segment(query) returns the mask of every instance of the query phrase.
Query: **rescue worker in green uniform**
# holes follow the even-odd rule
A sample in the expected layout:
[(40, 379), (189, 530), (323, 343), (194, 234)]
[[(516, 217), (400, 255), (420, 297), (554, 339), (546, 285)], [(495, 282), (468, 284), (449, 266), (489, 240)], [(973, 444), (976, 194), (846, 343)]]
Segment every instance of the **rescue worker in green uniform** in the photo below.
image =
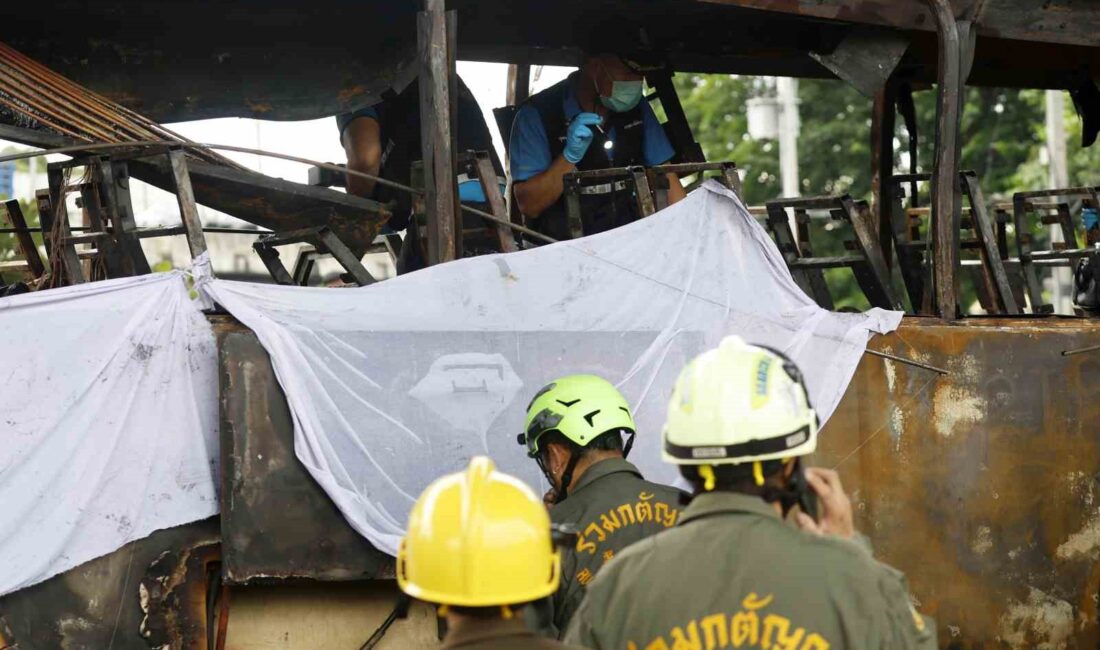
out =
[(561, 585), (551, 600), (550, 620), (541, 622), (543, 631), (556, 636), (562, 635), (573, 613), (583, 597), (585, 588), (605, 564), (631, 544), (673, 526), (677, 520), (683, 493), (675, 488), (646, 481), (636, 467), (625, 459), (632, 445), (636, 429), (629, 405), (614, 386), (602, 378), (591, 375), (573, 375), (558, 379), (538, 391), (528, 408), (525, 431), (518, 438), (539, 465), (551, 486), (546, 498), (553, 522), (573, 527), (579, 534), (575, 547), (563, 549)]
[[(686, 366), (675, 386), (663, 435), (663, 457), (678, 466), (695, 494), (674, 528), (639, 542), (616, 557), (590, 585), (565, 637), (567, 641), (597, 650), (670, 650), (674, 648), (748, 648), (808, 650), (936, 648), (934, 623), (915, 612), (903, 574), (874, 560), (867, 547), (856, 542), (850, 503), (835, 471), (802, 468), (800, 457), (816, 449), (818, 422), (797, 367), (781, 354), (730, 337)], [(784, 522), (784, 514), (800, 503), (796, 527)], [(820, 521), (806, 513), (820, 508)]]
[(582, 650), (537, 635), (529, 630), (523, 619), (525, 604), (553, 593), (558, 586), (561, 566), (560, 552), (554, 545), (549, 516), (537, 495), (518, 479), (496, 471), (491, 459), (476, 456), (464, 471), (437, 479), (422, 494), (411, 510), (407, 533), (399, 548), (396, 571), (399, 586), (408, 596), (439, 605), (440, 614), (446, 617), (447, 631), (442, 647), (491, 650)]

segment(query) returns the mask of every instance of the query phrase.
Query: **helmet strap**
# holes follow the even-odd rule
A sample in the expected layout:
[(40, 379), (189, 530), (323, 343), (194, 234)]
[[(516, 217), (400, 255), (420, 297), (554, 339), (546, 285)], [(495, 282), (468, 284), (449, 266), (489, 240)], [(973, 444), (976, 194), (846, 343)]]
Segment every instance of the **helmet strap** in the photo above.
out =
[(631, 431), (628, 436), (623, 448), (623, 458), (625, 459), (629, 454), (633, 446), (635, 438), (635, 432)]
[(561, 485), (555, 503), (559, 503), (568, 497), (568, 489), (572, 482), (575, 468), (581, 456), (573, 454), (571, 457), (561, 477)]
[(772, 486), (766, 486), (763, 495), (764, 500), (769, 503), (776, 502), (780, 504), (784, 518), (795, 505), (801, 505), (807, 502), (808, 497), (812, 495), (812, 489), (806, 480), (800, 456), (787, 461), (793, 464), (793, 471), (785, 486), (781, 488)]
[(698, 465), (697, 471), (700, 477), (704, 480), (703, 489), (708, 492), (713, 491), (716, 485), (716, 479), (714, 467), (708, 464)]
[(506, 605), (501, 605), (501, 615), (504, 620), (511, 620), (514, 616), (513, 610), (510, 606)]

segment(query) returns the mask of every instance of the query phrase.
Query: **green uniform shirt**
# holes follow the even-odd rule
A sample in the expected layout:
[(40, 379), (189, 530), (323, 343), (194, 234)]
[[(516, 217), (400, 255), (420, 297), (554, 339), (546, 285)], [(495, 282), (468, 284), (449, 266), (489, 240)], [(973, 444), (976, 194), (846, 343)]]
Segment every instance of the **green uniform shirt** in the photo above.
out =
[(571, 617), (583, 598), (585, 588), (605, 564), (629, 545), (676, 525), (679, 514), (682, 492), (672, 487), (646, 481), (634, 465), (620, 458), (598, 461), (586, 470), (565, 499), (551, 509), (552, 522), (574, 525), (581, 535), (575, 549), (563, 549), (561, 585), (552, 600), (554, 635), (563, 635)]
[(443, 650), (458, 648), (465, 650), (585, 650), (576, 646), (570, 646), (537, 635), (528, 629), (520, 619), (491, 619), (477, 622), (460, 630), (452, 630), (447, 634), (441, 647)]
[(678, 527), (640, 542), (615, 558), (588, 587), (587, 595), (572, 621), (565, 640), (597, 650), (647, 650), (749, 648), (795, 650), (936, 648), (934, 622), (919, 615), (912, 606), (903, 574), (874, 560), (867, 551), (849, 541), (809, 534), (787, 525), (763, 499), (732, 493), (708, 493), (697, 496), (681, 515)]

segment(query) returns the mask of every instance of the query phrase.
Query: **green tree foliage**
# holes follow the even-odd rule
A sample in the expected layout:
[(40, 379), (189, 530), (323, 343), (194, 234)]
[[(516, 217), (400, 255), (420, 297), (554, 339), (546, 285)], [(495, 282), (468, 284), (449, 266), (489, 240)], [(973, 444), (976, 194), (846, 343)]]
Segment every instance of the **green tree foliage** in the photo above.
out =
[[(1046, 168), (1039, 160), (1045, 137), (1045, 104), (1042, 90), (968, 88), (960, 130), (961, 151), (960, 168), (976, 171), (988, 201), (1010, 198), (1014, 191), (1047, 187)], [(848, 192), (857, 199), (871, 199), (871, 101), (844, 82), (833, 80), (800, 80), (799, 89), (801, 130), (798, 141), (801, 193), (805, 196)], [(760, 78), (732, 75), (680, 74), (673, 78), (690, 123), (709, 160), (734, 160), (744, 172), (744, 197), (750, 205), (758, 205), (781, 195), (777, 143), (773, 141), (754, 141), (748, 137), (746, 100), (760, 95), (765, 85)], [(1096, 184), (1096, 169), (1100, 168), (1100, 145), (1087, 149), (1080, 148), (1080, 122), (1067, 107), (1070, 184)], [(935, 89), (926, 89), (913, 93), (919, 143), (917, 172), (930, 170), (935, 137)], [(830, 271), (829, 280), (839, 307), (863, 308), (867, 305), (849, 273)], [(899, 172), (909, 172), (908, 133), (900, 114), (896, 123), (894, 168)], [(826, 223), (815, 243), (817, 255), (843, 254), (843, 238)], [(924, 206), (928, 201), (926, 185), (919, 200)]]

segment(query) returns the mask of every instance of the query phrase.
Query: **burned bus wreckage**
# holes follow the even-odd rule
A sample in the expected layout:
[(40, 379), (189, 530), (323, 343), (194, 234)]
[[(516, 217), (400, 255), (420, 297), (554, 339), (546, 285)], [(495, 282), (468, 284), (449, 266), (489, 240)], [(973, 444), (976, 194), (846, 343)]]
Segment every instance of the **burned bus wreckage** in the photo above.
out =
[[(644, 72), (677, 155), (668, 165), (575, 172), (564, 179), (571, 235), (581, 236), (580, 196), (588, 185), (625, 182), (646, 217), (666, 209), (705, 235), (709, 224), (688, 210), (745, 213), (739, 228), (781, 272), (785, 305), (833, 310), (828, 270), (848, 270), (873, 309), (864, 320), (828, 320), (854, 372), (841, 377), (814, 463), (838, 469), (853, 494), (857, 519), (879, 558), (905, 572), (920, 609), (937, 620), (942, 648), (1100, 646), (1100, 299), (1095, 281), (1080, 279), (1076, 314), (1055, 314), (1042, 289), (1051, 268), (1100, 268), (1100, 230), (1086, 232), (1083, 214), (1100, 207), (1099, 186), (1034, 187), (998, 201), (983, 194), (981, 176), (960, 167), (960, 121), (966, 86), (1070, 90), (1090, 145), (1100, 127), (1100, 7), (1084, 1), (992, 0), (677, 0), (534, 3), (473, 0), (406, 2), (163, 2), (65, 1), (22, 5), (0, 24), (0, 138), (69, 156), (48, 166), (48, 186), (36, 191), (41, 227), (30, 227), (15, 200), (0, 212), (22, 253), (1, 270), (23, 273), (32, 297), (154, 275), (141, 240), (183, 236), (196, 265), (190, 274), (203, 316), (186, 321), (213, 334), (201, 371), (217, 397), (207, 426), (217, 493), (205, 518), (152, 531), (0, 597), (0, 648), (431, 647), (441, 633), (433, 609), (417, 605), (399, 620), (387, 515), (356, 521), (334, 487), (319, 479), (320, 445), (311, 465), (302, 462), (305, 432), (348, 425), (307, 416), (302, 395), (320, 396), (327, 374), (361, 351), (417, 348), (428, 356), (393, 360), (387, 370), (422, 410), (446, 421), (456, 407), (431, 398), (439, 392), (504, 394), (478, 429), (459, 429), (478, 444), (516, 408), (518, 387), (535, 376), (490, 346), (515, 346), (532, 332), (502, 326), (524, 302), (505, 289), (486, 291), (476, 309), (447, 301), (467, 283), (522, 283), (532, 262), (582, 265), (619, 246), (612, 237), (691, 242), (662, 232), (659, 218), (597, 237), (570, 253), (532, 226), (498, 185), (488, 152), (458, 151), (455, 137), (456, 59), (509, 63), (508, 105), (494, 111), (505, 142), (517, 105), (528, 96), (532, 65), (575, 65), (580, 44), (576, 17), (629, 16), (656, 62)], [(696, 72), (841, 79), (857, 88), (872, 106), (871, 201), (845, 195), (781, 198), (745, 210), (736, 161), (706, 161), (675, 92), (672, 75)], [(341, 192), (347, 172), (343, 166), (265, 152), (311, 165), (309, 185), (263, 176), (222, 156), (234, 147), (189, 142), (161, 124), (220, 116), (303, 121), (366, 107), (410, 84), (419, 84), (422, 154), (408, 187), (415, 219), (404, 241), (382, 229), (395, 206)], [(244, 232), (276, 285), (305, 285), (318, 258), (333, 257), (348, 285), (370, 286), (369, 309), (346, 302), (354, 290), (312, 289), (308, 305), (211, 279), (200, 204), (262, 227)], [(627, 383), (664, 385), (660, 360), (645, 381), (660, 324), (587, 335), (596, 325), (556, 314), (601, 302), (567, 278), (580, 297), (550, 292), (555, 313), (539, 344), (594, 357), (597, 349), (640, 360), (621, 369)], [(895, 123), (910, 124), (913, 89), (936, 93), (935, 153), (918, 168), (915, 128), (910, 128), (908, 170), (895, 169)], [(130, 199), (131, 178), (177, 195), (180, 224), (139, 228)], [(401, 246), (421, 246), (429, 268), (402, 285), (374, 278), (361, 261), (368, 252), (395, 254)], [(844, 255), (814, 256), (815, 236), (826, 220), (848, 234)], [(683, 361), (701, 346), (702, 334), (661, 338), (660, 359)], [(471, 217), (501, 255), (462, 261)], [(699, 272), (668, 250), (665, 270), (632, 271), (639, 283)], [(683, 205), (668, 206), (667, 172), (700, 185)], [(480, 180), (486, 209), (460, 204), (456, 177)], [(389, 480), (364, 492), (414, 491), (382, 461), (373, 471)], [(448, 336), (474, 340), (486, 350), (460, 355), (437, 342)], [(436, 451), (426, 452), (419, 472), (435, 475), (454, 470)], [(321, 342), (316, 359), (286, 351), (308, 348), (305, 331)], [(346, 315), (308, 313), (331, 300), (347, 306)], [(1037, 225), (1059, 228), (1060, 243), (1033, 236)], [(310, 366), (314, 383), (292, 379), (295, 362)], [(402, 307), (402, 294), (417, 289), (431, 300)], [(277, 248), (305, 243), (296, 260), (283, 260)], [(173, 302), (147, 281), (149, 304)], [(550, 352), (525, 358), (532, 367), (553, 364)], [(974, 316), (963, 290), (970, 289), (983, 313)]]

